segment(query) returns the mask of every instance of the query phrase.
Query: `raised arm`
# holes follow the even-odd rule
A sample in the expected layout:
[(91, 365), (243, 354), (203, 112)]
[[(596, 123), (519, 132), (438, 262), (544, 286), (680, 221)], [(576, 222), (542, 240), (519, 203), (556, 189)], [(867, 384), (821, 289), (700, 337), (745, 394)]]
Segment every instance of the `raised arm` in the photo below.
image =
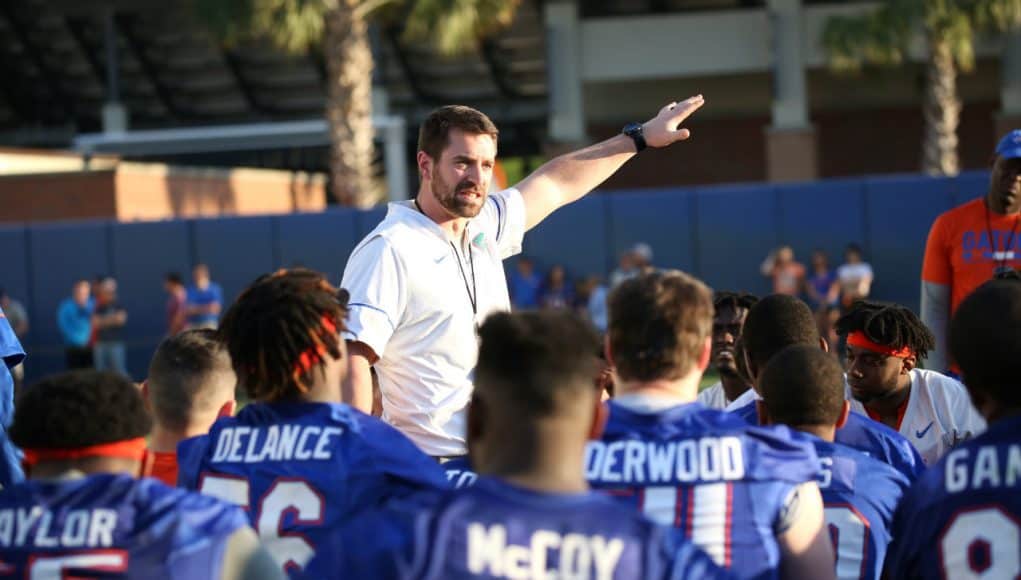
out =
[[(579, 199), (600, 185), (617, 171), (636, 154), (636, 146), (631, 138), (621, 134), (586, 148), (554, 158), (526, 178), (517, 186), (525, 203), (526, 215), (526, 229), (532, 228), (557, 209)], [(690, 131), (678, 126), (705, 103), (703, 97), (699, 95), (681, 102), (668, 104), (656, 116), (643, 124), (643, 135), (648, 147), (660, 148), (690, 137)]]

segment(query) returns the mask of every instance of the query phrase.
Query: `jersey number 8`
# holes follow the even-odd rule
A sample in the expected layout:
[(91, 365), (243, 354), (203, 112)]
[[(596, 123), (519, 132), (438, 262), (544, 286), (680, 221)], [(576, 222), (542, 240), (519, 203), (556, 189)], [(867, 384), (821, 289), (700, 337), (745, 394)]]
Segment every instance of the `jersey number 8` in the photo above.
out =
[(959, 512), (949, 522), (939, 540), (939, 553), (942, 570), (945, 578), (968, 579), (1018, 578), (1021, 573), (1021, 525), (999, 505), (992, 505)]

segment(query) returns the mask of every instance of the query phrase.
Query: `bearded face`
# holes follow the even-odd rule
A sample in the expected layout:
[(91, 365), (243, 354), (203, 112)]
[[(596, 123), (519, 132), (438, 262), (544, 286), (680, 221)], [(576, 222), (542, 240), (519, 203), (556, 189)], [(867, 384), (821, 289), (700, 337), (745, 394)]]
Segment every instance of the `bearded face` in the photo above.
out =
[(487, 193), (481, 186), (469, 177), (462, 178), (455, 185), (445, 180), (441, 167), (437, 163), (433, 169), (431, 177), (432, 191), (438, 202), (451, 214), (460, 218), (473, 218), (479, 214), (484, 204)]
[(422, 167), (428, 171), (430, 189), (438, 203), (452, 216), (458, 218), (473, 218), (479, 214), (485, 202), (492, 176), (496, 153), (496, 141), (493, 136), (485, 134), (469, 134), (457, 129), (451, 129), (448, 138), (448, 144), (438, 159), (424, 158), (422, 162), (432, 161)]

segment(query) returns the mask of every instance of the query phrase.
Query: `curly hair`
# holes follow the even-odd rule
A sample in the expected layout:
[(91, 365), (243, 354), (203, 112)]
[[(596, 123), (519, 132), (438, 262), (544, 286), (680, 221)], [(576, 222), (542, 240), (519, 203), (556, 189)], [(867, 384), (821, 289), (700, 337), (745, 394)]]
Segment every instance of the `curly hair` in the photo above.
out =
[(9, 432), (11, 441), (20, 448), (37, 449), (63, 449), (87, 447), (148, 436), (152, 423), (139, 390), (130, 380), (117, 373), (89, 370), (75, 370), (47, 377), (24, 390), (17, 403), (13, 424)]
[(323, 373), (326, 355), (336, 358), (341, 356), (341, 337), (347, 312), (347, 293), (334, 287), (319, 273), (307, 269), (297, 268), (263, 275), (246, 288), (225, 314), (218, 330), (219, 337), (227, 346), (239, 384), (251, 399), (266, 402), (299, 397), (310, 389), (314, 372)]
[(935, 348), (935, 338), (933, 334), (911, 310), (899, 304), (868, 301), (857, 301), (851, 305), (847, 312), (838, 319), (835, 325), (838, 334), (845, 335), (858, 331), (863, 332), (870, 341), (897, 349), (906, 347), (912, 350), (918, 358), (924, 359), (929, 351)]
[(725, 308), (750, 310), (759, 300), (758, 296), (744, 292), (722, 291), (716, 291), (713, 296), (713, 303), (714, 309), (718, 312)]

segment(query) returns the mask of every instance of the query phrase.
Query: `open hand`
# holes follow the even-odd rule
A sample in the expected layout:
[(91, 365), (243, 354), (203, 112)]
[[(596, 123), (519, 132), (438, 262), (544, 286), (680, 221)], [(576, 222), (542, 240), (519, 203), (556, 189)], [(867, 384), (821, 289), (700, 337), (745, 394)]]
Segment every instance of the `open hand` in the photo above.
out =
[(643, 124), (643, 134), (648, 147), (664, 147), (678, 141), (684, 140), (690, 137), (691, 133), (688, 129), (679, 128), (680, 124), (703, 105), (705, 101), (703, 95), (696, 95), (678, 103), (671, 103), (660, 110), (656, 117)]

